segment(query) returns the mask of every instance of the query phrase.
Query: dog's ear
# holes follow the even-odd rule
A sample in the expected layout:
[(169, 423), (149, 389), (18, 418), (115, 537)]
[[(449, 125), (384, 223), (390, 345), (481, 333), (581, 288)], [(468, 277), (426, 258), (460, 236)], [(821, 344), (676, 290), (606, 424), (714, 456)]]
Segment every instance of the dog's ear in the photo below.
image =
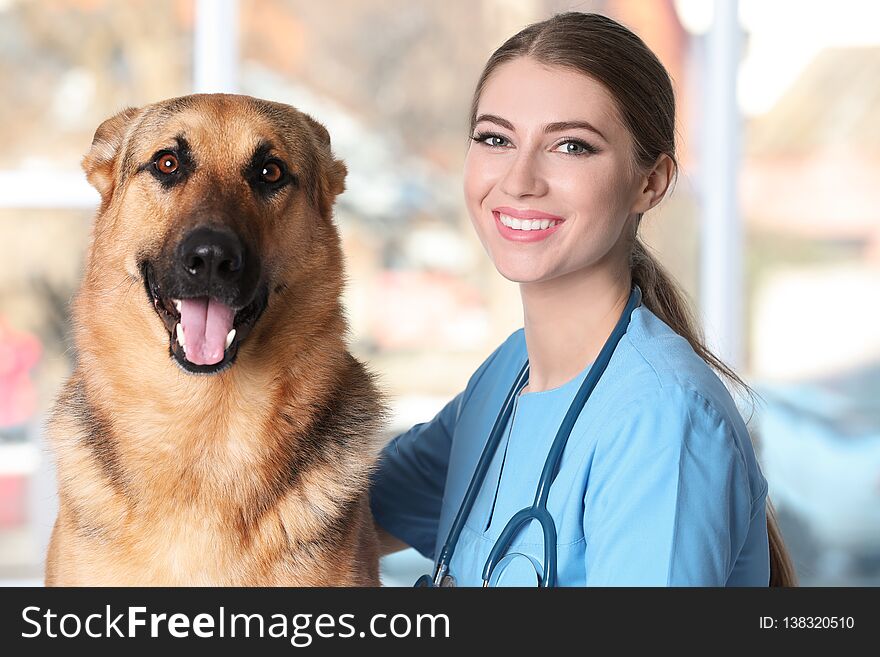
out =
[(115, 163), (122, 146), (126, 132), (133, 121), (140, 112), (138, 108), (126, 108), (102, 123), (96, 131), (89, 151), (83, 158), (81, 165), (89, 182), (95, 187), (102, 197), (102, 205), (109, 204), (115, 183)]
[(315, 136), (317, 143), (325, 150), (327, 167), (326, 168), (327, 187), (326, 192), (331, 196), (328, 200), (328, 204), (332, 204), (333, 199), (345, 190), (345, 180), (347, 173), (347, 169), (345, 165), (342, 161), (335, 158), (332, 153), (330, 136), (325, 126), (307, 114), (303, 114), (306, 121)]

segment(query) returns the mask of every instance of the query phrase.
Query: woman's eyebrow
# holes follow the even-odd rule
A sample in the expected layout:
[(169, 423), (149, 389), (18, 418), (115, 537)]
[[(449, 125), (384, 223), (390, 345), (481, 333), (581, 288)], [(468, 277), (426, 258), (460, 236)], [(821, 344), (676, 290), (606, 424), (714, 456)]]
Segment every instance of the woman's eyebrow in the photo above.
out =
[(483, 121), (487, 121), (498, 125), (508, 130), (515, 131), (513, 125), (508, 121), (496, 115), (488, 114), (481, 114), (475, 119), (475, 124), (479, 123)]
[[(586, 129), (594, 133), (607, 142), (607, 138), (596, 128), (588, 122), (583, 120), (576, 120), (572, 121), (566, 121), (554, 122), (546, 125), (543, 130), (545, 134), (575, 129)], [(490, 114), (481, 114), (476, 119), (475, 124), (485, 121), (494, 123), (508, 130), (515, 131), (513, 124), (507, 120), (499, 116)]]
[(607, 142), (607, 139), (600, 131), (587, 121), (579, 120), (574, 121), (564, 121), (547, 124), (544, 128), (545, 133), (557, 132), (575, 129), (585, 129), (595, 133), (605, 141)]

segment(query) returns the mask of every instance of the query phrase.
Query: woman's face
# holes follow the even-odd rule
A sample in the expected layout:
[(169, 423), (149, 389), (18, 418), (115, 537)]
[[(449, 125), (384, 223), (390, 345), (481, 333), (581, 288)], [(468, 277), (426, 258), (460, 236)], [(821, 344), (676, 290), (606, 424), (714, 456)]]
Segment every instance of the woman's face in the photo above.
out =
[(529, 57), (519, 57), (498, 67), (488, 79), (478, 103), (477, 118), (464, 168), (464, 191), (469, 214), (481, 242), (500, 273), (509, 280), (522, 283), (545, 281), (590, 267), (626, 267), (625, 223), (632, 214), (643, 211), (645, 177), (636, 172), (632, 164), (633, 141), (618, 117), (614, 102), (604, 86), (583, 74), (570, 69), (546, 66)]

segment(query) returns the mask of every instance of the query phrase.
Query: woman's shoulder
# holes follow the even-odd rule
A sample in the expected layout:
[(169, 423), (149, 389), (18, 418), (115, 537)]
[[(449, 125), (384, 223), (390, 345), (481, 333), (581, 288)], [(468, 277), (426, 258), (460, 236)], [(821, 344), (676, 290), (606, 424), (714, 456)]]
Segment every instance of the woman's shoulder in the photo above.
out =
[(511, 333), (508, 337), (489, 354), (470, 377), (465, 390), (465, 402), (473, 389), (482, 383), (491, 386), (497, 385), (497, 380), (512, 379), (519, 371), (525, 361), (527, 354), (523, 328), (519, 328)]
[(671, 431), (654, 433), (658, 440), (684, 440), (704, 441), (716, 448), (727, 449), (739, 456), (749, 472), (753, 492), (756, 496), (766, 489), (766, 481), (760, 471), (748, 428), (733, 397), (714, 370), (694, 351), (689, 342), (643, 305), (635, 310), (629, 327), (608, 367), (615, 373), (608, 377), (609, 386), (604, 390), (603, 416), (630, 418), (632, 422), (651, 425), (659, 429), (681, 425), (682, 432)]
[(609, 366), (613, 364), (625, 374), (621, 377), (613, 377), (627, 390), (627, 394), (619, 394), (619, 400), (624, 401), (630, 396), (641, 397), (647, 394), (662, 395), (676, 395), (683, 398), (698, 398), (730, 421), (740, 417), (735, 403), (728, 390), (711, 366), (696, 353), (689, 342), (675, 331), (648, 308), (641, 306), (634, 311), (627, 331)]
[(608, 366), (605, 382), (605, 396), (608, 402), (606, 412), (631, 406), (645, 406), (650, 402), (688, 407), (692, 411), (715, 415), (726, 424), (728, 429), (740, 435), (748, 433), (744, 421), (730, 392), (710, 365), (697, 354), (688, 341), (644, 305), (634, 310), (630, 323)]
[(490, 354), (481, 365), (479, 369), (492, 368), (516, 367), (519, 369), (527, 356), (524, 329), (520, 327), (509, 334)]
[[(731, 422), (740, 417), (728, 390), (712, 368), (695, 352), (687, 340), (676, 332), (644, 305), (634, 310), (626, 332), (614, 352), (600, 386), (618, 407), (644, 399), (648, 396), (680, 395), (684, 391), (702, 399)], [(481, 384), (495, 386), (499, 380), (513, 380), (528, 357), (523, 327), (510, 333), (483, 361), (470, 378), (467, 388), (473, 388)]]
[[(729, 421), (741, 420), (736, 405), (724, 384), (712, 368), (696, 353), (687, 340), (676, 332), (648, 308), (641, 306), (634, 310), (627, 331), (616, 348), (600, 385), (618, 405), (626, 405), (649, 396), (676, 395), (689, 398), (700, 398)], [(527, 357), (524, 329), (518, 328), (499, 344), (479, 366), (469, 380), (468, 387), (473, 387), (481, 382), (496, 386), (498, 378), (511, 380), (519, 371)]]

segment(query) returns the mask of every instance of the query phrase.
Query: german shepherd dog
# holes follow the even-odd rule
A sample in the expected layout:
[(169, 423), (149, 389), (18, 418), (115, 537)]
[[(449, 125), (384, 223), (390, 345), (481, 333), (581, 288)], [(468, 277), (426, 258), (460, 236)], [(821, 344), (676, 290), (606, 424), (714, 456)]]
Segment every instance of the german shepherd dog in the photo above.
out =
[(378, 546), (368, 502), (368, 482), (380, 449), (379, 433), (388, 414), (373, 375), (347, 351), (348, 328), (340, 300), (344, 277), (340, 237), (331, 217), (335, 197), (344, 190), (346, 166), (332, 155), (328, 132), (319, 122), (290, 106), (241, 95), (195, 94), (122, 111), (100, 125), (81, 166), (102, 198), (91, 233), (82, 284), (71, 303), (75, 365), (54, 403), (46, 428), (58, 473), (59, 510), (46, 559), (46, 585), (197, 585), (378, 586)]

